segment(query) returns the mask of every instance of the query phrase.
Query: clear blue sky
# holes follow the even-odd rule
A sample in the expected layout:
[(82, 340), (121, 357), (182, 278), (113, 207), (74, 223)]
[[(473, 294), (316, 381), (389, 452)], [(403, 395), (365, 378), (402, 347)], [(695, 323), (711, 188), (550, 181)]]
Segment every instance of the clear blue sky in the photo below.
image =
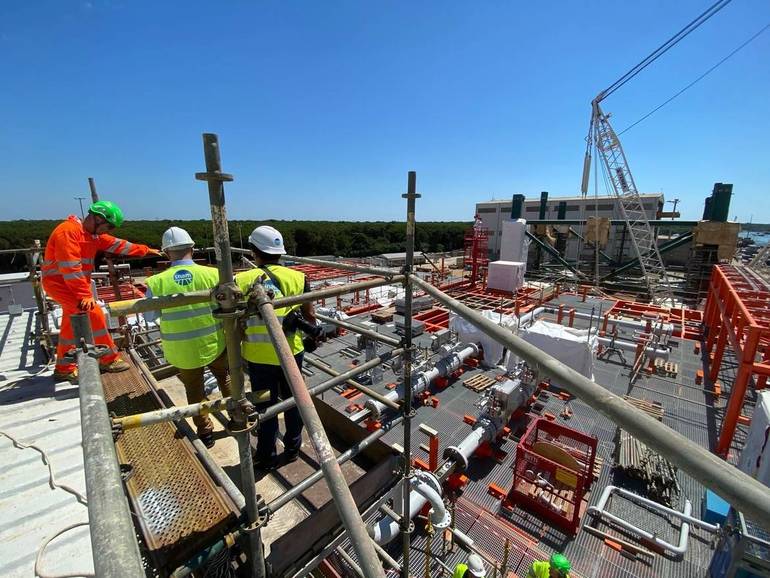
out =
[[(237, 178), (227, 188), (230, 218), (259, 219), (402, 220), (405, 212), (402, 198), (408, 169), (418, 173), (418, 220), (471, 220), (476, 201), (510, 197), (513, 193), (565, 195), (578, 193), (591, 98), (710, 4), (712, 0), (642, 1), (601, 0), (550, 2), (280, 2), (3, 0), (0, 6), (0, 176), (1, 218), (60, 218), (78, 207), (72, 196), (87, 194), (86, 178), (93, 175), (102, 194), (120, 203), (129, 218), (207, 218), (206, 187), (192, 176), (203, 169), (201, 132), (216, 132), (220, 136), (224, 169)], [(681, 198), (683, 217), (697, 218), (714, 181), (735, 184), (731, 217), (770, 223), (770, 30), (689, 91), (622, 138), (639, 189)], [(674, 93), (770, 21), (770, 5), (764, 0), (736, 0), (604, 104), (619, 131)]]

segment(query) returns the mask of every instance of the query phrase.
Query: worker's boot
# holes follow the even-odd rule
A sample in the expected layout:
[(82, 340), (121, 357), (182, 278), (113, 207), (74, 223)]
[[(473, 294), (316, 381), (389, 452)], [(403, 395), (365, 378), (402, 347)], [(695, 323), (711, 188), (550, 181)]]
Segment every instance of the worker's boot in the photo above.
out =
[(78, 385), (78, 372), (76, 368), (71, 371), (62, 371), (56, 370), (53, 374), (53, 378), (56, 383), (67, 381), (74, 385)]
[(122, 359), (118, 358), (110, 363), (104, 364), (100, 364), (100, 372), (105, 373), (117, 373), (125, 371), (129, 369), (130, 365)]

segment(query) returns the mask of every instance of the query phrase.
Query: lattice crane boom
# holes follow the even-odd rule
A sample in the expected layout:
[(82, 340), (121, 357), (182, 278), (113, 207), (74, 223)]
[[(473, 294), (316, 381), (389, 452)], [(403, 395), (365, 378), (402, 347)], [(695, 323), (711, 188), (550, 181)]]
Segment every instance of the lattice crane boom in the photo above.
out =
[(592, 103), (592, 116), (588, 139), (588, 146), (584, 168), (582, 188), (584, 196), (587, 192), (588, 176), (591, 159), (591, 143), (595, 143), (610, 181), (635, 252), (638, 258), (641, 271), (653, 303), (659, 304), (666, 301), (673, 305), (673, 293), (657, 244), (654, 232), (649, 222), (640, 196), (621, 144), (609, 121), (609, 116), (602, 111), (599, 103), (603, 95), (600, 94)]

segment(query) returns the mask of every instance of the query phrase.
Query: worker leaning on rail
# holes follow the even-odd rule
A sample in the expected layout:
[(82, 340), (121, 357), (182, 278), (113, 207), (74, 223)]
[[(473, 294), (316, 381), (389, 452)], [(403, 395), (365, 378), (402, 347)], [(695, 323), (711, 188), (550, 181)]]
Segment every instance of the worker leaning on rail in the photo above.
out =
[(63, 314), (57, 348), (54, 377), (56, 381), (69, 381), (77, 384), (77, 364), (65, 355), (76, 346), (69, 315), (79, 312), (88, 312), (95, 343), (109, 348), (108, 354), (100, 358), (100, 367), (103, 372), (119, 372), (128, 369), (129, 365), (119, 358), (115, 345), (109, 333), (104, 313), (97, 305), (91, 282), (96, 254), (102, 252), (123, 256), (143, 257), (149, 254), (160, 255), (159, 251), (145, 245), (132, 243), (115, 237), (106, 233), (121, 225), (124, 219), (120, 207), (109, 201), (97, 201), (89, 207), (87, 216), (82, 220), (72, 215), (53, 230), (47, 242), (41, 272), (44, 289), (48, 296), (61, 305)]
[(548, 561), (535, 561), (530, 568), (526, 578), (569, 578), (569, 574), (571, 567), (569, 560), (563, 555), (559, 553), (554, 553)]
[(467, 564), (463, 563), (457, 564), (453, 573), (452, 578), (485, 578), (487, 575), (485, 565), (481, 557), (477, 554), (473, 553), (468, 558)]
[[(150, 312), (144, 314), (147, 321), (155, 321), (160, 314), (160, 331), (165, 360), (179, 370), (179, 378), (185, 387), (188, 403), (198, 403), (206, 399), (204, 384), (204, 371), (207, 366), (216, 379), (223, 396), (230, 396), (230, 383), (224, 333), (221, 322), (213, 317), (211, 304), (203, 303), (163, 309), (160, 313)], [(169, 295), (211, 289), (219, 283), (218, 269), (195, 264), (192, 259), (194, 241), (186, 230), (178, 227), (171, 227), (162, 236), (162, 249), (172, 263), (168, 269), (147, 279), (147, 297)], [(198, 436), (209, 449), (215, 444), (212, 420), (206, 415), (193, 417)]]
[[(278, 264), (280, 256), (285, 254), (283, 238), (280, 232), (270, 226), (259, 226), (250, 234), (249, 241), (257, 268), (237, 274), (234, 280), (245, 295), (255, 282), (263, 283), (267, 293), (276, 298), (299, 295), (309, 290), (304, 274)], [(265, 324), (259, 315), (247, 318), (242, 344), (242, 354), (248, 363), (248, 370), (256, 409), (262, 410), (278, 402), (279, 398), (285, 399), (292, 396)], [(321, 329), (316, 323), (312, 302), (306, 304), (274, 309), (278, 319), (282, 322), (288, 342), (297, 364), (301, 369), (305, 347), (300, 326), (316, 338)], [(278, 419), (259, 421), (255, 465), (258, 469), (267, 470), (277, 466), (276, 443), (278, 428)], [(297, 459), (301, 445), (303, 424), (298, 409), (295, 407), (284, 412), (286, 432), (283, 438), (285, 462), (289, 463)]]

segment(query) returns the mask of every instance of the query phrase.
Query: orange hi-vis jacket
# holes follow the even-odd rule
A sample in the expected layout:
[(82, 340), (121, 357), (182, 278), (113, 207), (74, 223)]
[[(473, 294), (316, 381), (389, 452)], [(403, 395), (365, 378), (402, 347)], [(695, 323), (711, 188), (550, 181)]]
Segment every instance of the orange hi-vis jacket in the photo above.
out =
[[(48, 240), (41, 268), (41, 275), (45, 292), (61, 305), (63, 313), (57, 347), (56, 372), (68, 373), (76, 369), (75, 362), (66, 355), (76, 344), (70, 320), (70, 315), (78, 312), (78, 305), (81, 300), (92, 296), (90, 276), (93, 271), (96, 253), (100, 251), (129, 256), (145, 256), (150, 249), (145, 245), (131, 243), (106, 234), (93, 235), (85, 231), (80, 220), (76, 216), (71, 216), (55, 228)], [(100, 359), (100, 363), (109, 364), (117, 358), (117, 353), (101, 308), (97, 307), (88, 312), (95, 344), (107, 346), (109, 353)]]
[(92, 296), (90, 278), (94, 268), (94, 263), (97, 252), (105, 252), (117, 255), (143, 257), (149, 252), (149, 246), (132, 243), (107, 234), (93, 235), (84, 230), (80, 219), (71, 214), (67, 220), (62, 222), (54, 230), (48, 240), (41, 268), (44, 288), (51, 294), (65, 291), (78, 300)]

